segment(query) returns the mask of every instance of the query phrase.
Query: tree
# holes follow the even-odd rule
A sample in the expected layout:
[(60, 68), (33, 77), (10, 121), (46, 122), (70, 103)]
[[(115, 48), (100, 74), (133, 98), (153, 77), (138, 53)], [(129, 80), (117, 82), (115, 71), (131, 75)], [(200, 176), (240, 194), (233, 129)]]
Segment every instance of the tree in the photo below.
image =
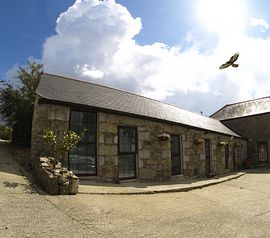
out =
[(42, 75), (42, 71), (43, 65), (33, 62), (28, 61), (27, 66), (23, 67), (19, 67), (17, 78), (19, 79), (19, 85), (13, 85), (7, 82), (2, 81), (2, 86), (0, 89), (0, 112), (4, 118), (8, 126), (13, 127), (13, 136), (12, 141), (23, 146), (30, 146), (31, 138), (31, 133), (33, 112), (34, 108), (35, 96), (35, 91)]

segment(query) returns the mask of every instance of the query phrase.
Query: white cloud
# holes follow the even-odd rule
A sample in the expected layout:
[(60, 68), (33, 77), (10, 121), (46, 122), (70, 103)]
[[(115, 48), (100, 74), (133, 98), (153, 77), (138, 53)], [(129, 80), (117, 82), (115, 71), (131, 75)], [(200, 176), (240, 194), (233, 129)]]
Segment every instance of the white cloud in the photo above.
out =
[[(197, 112), (202, 111), (206, 114), (210, 114), (225, 104), (240, 100), (269, 95), (270, 91), (270, 85), (269, 81), (270, 71), (267, 58), (270, 54), (270, 39), (251, 38), (245, 35), (242, 31), (238, 34), (220, 34), (218, 43), (210, 54), (205, 55), (198, 51), (197, 46), (200, 39), (196, 39), (196, 45), (191, 46), (188, 50), (183, 51), (180, 47), (170, 47), (158, 42), (151, 45), (138, 45), (133, 37), (138, 34), (142, 28), (141, 19), (132, 17), (127, 9), (113, 0), (106, 1), (90, 0), (78, 0), (65, 12), (58, 17), (56, 29), (57, 34), (47, 39), (44, 45), (43, 58), (44, 67), (47, 72), (75, 77), (128, 90), (161, 100), (165, 100)], [(233, 53), (239, 51), (239, 68), (229, 68), (219, 71), (218, 66), (228, 60)], [(191, 39), (191, 35), (187, 35), (186, 39)], [(193, 34), (191, 42), (195, 41)]]
[(253, 26), (260, 26), (262, 27), (264, 32), (269, 28), (269, 24), (265, 20), (257, 18), (251, 18), (250, 21), (250, 25)]
[(18, 73), (17, 73), (19, 70), (19, 64), (16, 64), (6, 72), (4, 76), (3, 81), (4, 81), (9, 84), (16, 85), (20, 84), (19, 83), (19, 80), (17, 78)]
[(75, 73), (77, 73), (81, 76), (83, 77), (95, 79), (99, 79), (104, 77), (104, 73), (100, 70), (99, 70), (94, 67), (92, 67), (86, 64), (82, 65), (84, 66), (76, 65), (75, 68)]

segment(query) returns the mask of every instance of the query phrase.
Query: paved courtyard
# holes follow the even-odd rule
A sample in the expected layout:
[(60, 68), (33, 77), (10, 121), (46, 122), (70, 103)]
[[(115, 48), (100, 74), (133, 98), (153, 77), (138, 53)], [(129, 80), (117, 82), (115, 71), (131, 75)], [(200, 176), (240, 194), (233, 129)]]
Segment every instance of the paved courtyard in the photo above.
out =
[(248, 173), (237, 179), (208, 187), (187, 192), (138, 195), (103, 195), (81, 194), (74, 196), (51, 196), (38, 194), (21, 175), (19, 168), (15, 164), (11, 157), (11, 152), (4, 143), (0, 143), (0, 237), (135, 237), (270, 237), (270, 170), (259, 170)]

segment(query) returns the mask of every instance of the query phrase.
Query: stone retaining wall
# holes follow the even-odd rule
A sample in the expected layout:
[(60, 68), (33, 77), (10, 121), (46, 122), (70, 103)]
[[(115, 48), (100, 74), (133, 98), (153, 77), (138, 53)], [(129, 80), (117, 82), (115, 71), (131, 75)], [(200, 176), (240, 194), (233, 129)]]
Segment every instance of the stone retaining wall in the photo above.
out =
[(40, 157), (38, 163), (35, 163), (35, 168), (34, 166), (36, 176), (40, 184), (43, 188), (44, 190), (53, 195), (74, 195), (78, 193), (79, 184), (79, 180), (77, 176), (74, 175), (72, 171), (67, 170), (66, 168), (62, 168), (61, 163), (59, 162), (54, 165), (54, 158), (50, 157)]

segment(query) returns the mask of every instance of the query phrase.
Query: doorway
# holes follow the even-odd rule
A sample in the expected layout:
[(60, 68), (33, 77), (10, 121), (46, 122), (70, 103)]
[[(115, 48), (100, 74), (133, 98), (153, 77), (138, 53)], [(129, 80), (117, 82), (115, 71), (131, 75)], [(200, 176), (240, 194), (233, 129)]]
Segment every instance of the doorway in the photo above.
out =
[(119, 179), (133, 179), (137, 177), (136, 166), (137, 144), (137, 132), (136, 128), (132, 127), (119, 127), (118, 130), (118, 167)]
[(173, 135), (169, 136), (171, 137), (171, 173), (172, 175), (176, 175), (181, 174), (181, 163), (180, 146), (180, 140), (179, 135)]

